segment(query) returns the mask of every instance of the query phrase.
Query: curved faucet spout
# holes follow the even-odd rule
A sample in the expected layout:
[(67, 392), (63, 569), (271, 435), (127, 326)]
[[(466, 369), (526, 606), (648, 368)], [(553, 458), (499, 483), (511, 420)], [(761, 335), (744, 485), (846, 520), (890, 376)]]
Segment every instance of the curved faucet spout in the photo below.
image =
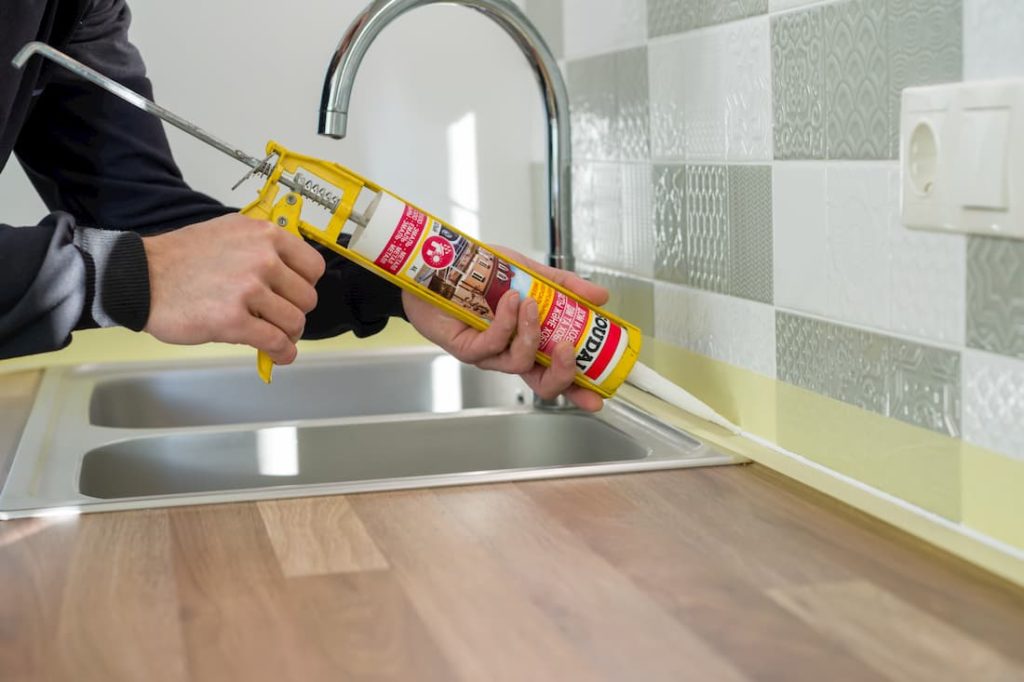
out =
[(548, 260), (550, 265), (571, 270), (574, 266), (571, 231), (571, 155), (568, 95), (565, 83), (556, 60), (538, 31), (512, 0), (374, 0), (350, 25), (330, 61), (323, 88), (318, 133), (338, 139), (346, 136), (350, 97), (357, 71), (368, 48), (383, 29), (399, 16), (416, 7), (441, 3), (465, 6), (485, 14), (503, 28), (523, 51), (538, 79), (544, 99), (548, 122), (549, 246)]

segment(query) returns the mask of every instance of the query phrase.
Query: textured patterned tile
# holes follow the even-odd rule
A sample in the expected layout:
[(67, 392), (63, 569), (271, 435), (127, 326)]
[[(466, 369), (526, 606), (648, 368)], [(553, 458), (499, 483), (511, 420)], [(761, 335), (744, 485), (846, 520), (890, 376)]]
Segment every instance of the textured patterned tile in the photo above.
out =
[(727, 166), (688, 166), (686, 173), (688, 279), (691, 285), (699, 288), (723, 293), (728, 291), (730, 249), (728, 235), (728, 182)]
[(667, 283), (655, 283), (655, 336), (660, 340), (687, 348), (695, 352), (771, 377), (775, 377), (775, 329), (774, 312), (771, 306), (712, 293), (698, 291)]
[(615, 53), (614, 58), (616, 109), (614, 126), (615, 154), (614, 158), (621, 160), (647, 161), (650, 157), (649, 127), (650, 123), (647, 48), (642, 47)]
[(696, 28), (733, 21), (768, 12), (768, 0), (648, 0), (648, 34), (652, 37), (685, 31)]
[(689, 49), (693, 41), (684, 38), (659, 42), (648, 47), (651, 116), (650, 129), (651, 154), (654, 160), (684, 160), (686, 152), (685, 112), (687, 88), (686, 79)]
[(685, 167), (681, 165), (655, 165), (652, 169), (655, 242), (654, 252), (655, 256), (654, 277), (660, 280), (684, 284), (688, 284), (687, 259), (686, 216), (686, 188)]
[(563, 21), (564, 13), (563, 0), (526, 0), (526, 12), (528, 16), (540, 31), (555, 57), (560, 59), (564, 53), (564, 40)]
[(615, 261), (622, 249), (617, 246), (621, 239), (619, 226), (622, 213), (621, 198), (621, 170), (616, 163), (581, 163), (574, 165), (573, 210), (574, 226), (573, 245), (576, 258), (589, 263), (601, 263), (611, 265), (610, 261)]
[(730, 47), (728, 43), (728, 32), (719, 28), (683, 36), (686, 51), (684, 59), (686, 96), (684, 112), (685, 118), (686, 157), (688, 161), (724, 161), (727, 155), (728, 143), (728, 104), (727, 95), (730, 85), (724, 77), (726, 60)]
[(580, 269), (592, 281), (607, 288), (611, 297), (605, 308), (634, 324), (640, 327), (645, 335), (653, 335), (655, 331), (654, 324), (654, 286), (652, 282), (633, 278), (609, 271)]
[(963, 59), (962, 50), (962, 21), (963, 13), (962, 0), (889, 0), (889, 42), (890, 84), (889, 107), (889, 157), (898, 157), (900, 94), (905, 87), (927, 85), (961, 80)]
[(767, 17), (759, 17), (726, 26), (719, 30), (726, 35), (723, 75), (727, 140), (727, 159), (733, 161), (772, 160), (772, 98), (771, 53), (769, 35), (769, 23)]
[[(907, 229), (896, 216), (891, 223), (890, 247), (891, 251), (890, 329), (895, 332), (927, 341), (937, 341), (961, 347), (965, 342), (966, 240), (965, 235), (945, 234)], [(899, 201), (899, 171), (894, 169), (890, 173), (889, 182), (890, 202), (894, 207)]]
[(643, 43), (646, 36), (646, 0), (564, 0), (565, 55), (574, 58), (635, 46)]
[(967, 255), (967, 346), (1000, 354), (1024, 358), (1024, 241), (970, 236), (968, 240)]
[(623, 164), (620, 171), (621, 211), (619, 222), (611, 225), (618, 234), (612, 234), (610, 247), (618, 253), (617, 259), (608, 258), (611, 263), (630, 273), (649, 278), (653, 276), (654, 266), (654, 246), (655, 240), (652, 222), (652, 185), (651, 168), (649, 164)]
[(766, 303), (773, 303), (773, 239), (772, 216), (772, 170), (770, 166), (728, 166), (730, 267), (729, 294)]
[(886, 0), (847, 0), (839, 3), (827, 4), (822, 7), (824, 22), (826, 104), (825, 108), (826, 134), (826, 153), (829, 159), (880, 159), (889, 157), (889, 75)]
[(771, 23), (771, 40), (774, 116), (774, 155), (776, 159), (820, 159), (825, 157), (824, 72), (823, 11), (817, 7), (808, 10), (773, 17)]
[(813, 3), (819, 0), (769, 0), (769, 8), (770, 12), (777, 12), (796, 8)]
[(964, 74), (967, 79), (975, 80), (1024, 76), (1024, 43), (1021, 39), (1021, 28), (1024, 24), (1024, 4), (1018, 0), (964, 0)]
[(972, 443), (1024, 460), (1024, 362), (977, 351), (967, 350), (964, 355), (963, 428), (964, 439)]
[(805, 164), (775, 163), (773, 167), (773, 191), (774, 299), (776, 305), (794, 310), (824, 315), (828, 307), (827, 240), (826, 168), (824, 164)]
[(568, 63), (568, 85), (570, 92), (571, 131), (573, 157), (579, 161), (609, 160), (614, 158), (616, 151), (615, 134), (618, 117), (618, 101), (615, 90), (616, 74), (614, 55), (603, 55)]
[(827, 203), (827, 317), (840, 321), (884, 329), (888, 329), (891, 321), (889, 239), (897, 207), (890, 195), (889, 164), (866, 166), (842, 164), (832, 164), (827, 169), (828, 198)]
[(918, 344), (836, 324), (781, 312), (777, 313), (777, 345), (778, 371), (780, 379), (871, 411), (952, 436), (960, 433), (960, 357), (958, 353)]
[(960, 435), (960, 413), (961, 380), (960, 353), (893, 339), (889, 342), (891, 359), (889, 398), (891, 416), (906, 422), (953, 436)]

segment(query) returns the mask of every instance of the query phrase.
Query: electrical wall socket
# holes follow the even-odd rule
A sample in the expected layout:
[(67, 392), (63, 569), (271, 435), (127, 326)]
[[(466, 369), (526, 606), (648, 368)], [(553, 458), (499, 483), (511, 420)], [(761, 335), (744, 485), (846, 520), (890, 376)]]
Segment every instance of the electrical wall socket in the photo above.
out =
[(902, 180), (901, 220), (908, 227), (1024, 239), (1024, 88), (1024, 80), (1000, 80), (996, 81), (961, 83), (907, 89), (902, 92), (900, 143), (900, 160)]

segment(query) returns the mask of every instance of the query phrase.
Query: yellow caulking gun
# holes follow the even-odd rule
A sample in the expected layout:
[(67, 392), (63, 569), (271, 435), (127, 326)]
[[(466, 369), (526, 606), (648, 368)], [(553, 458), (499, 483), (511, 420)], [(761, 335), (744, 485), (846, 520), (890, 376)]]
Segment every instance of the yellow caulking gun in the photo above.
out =
[[(556, 344), (569, 340), (576, 350), (576, 383), (610, 398), (633, 369), (642, 342), (639, 328), (578, 298), (575, 294), (490, 248), (372, 182), (335, 163), (297, 154), (271, 140), (262, 161), (234, 148), (195, 125), (42, 42), (31, 42), (22, 48), (12, 61), (19, 68), (37, 53), (249, 166), (250, 171), (235, 187), (256, 174), (266, 179), (257, 199), (241, 211), (245, 215), (273, 222), (290, 232), (327, 247), (431, 303), (478, 330), (488, 328), (499, 300), (510, 288), (536, 300), (542, 336), (536, 360), (546, 365)], [(325, 226), (314, 225), (301, 217), (306, 201), (330, 213)], [(273, 363), (262, 351), (258, 355), (258, 374), (269, 384)], [(281, 185), (290, 190), (278, 199)]]

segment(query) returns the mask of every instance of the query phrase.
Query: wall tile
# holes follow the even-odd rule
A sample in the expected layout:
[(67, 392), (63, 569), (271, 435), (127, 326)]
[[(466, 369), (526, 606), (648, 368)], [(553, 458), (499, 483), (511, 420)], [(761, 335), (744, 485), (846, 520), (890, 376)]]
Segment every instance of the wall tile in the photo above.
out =
[(565, 56), (571, 59), (643, 44), (646, 36), (646, 0), (564, 0)]
[(964, 10), (963, 44), (964, 56), (964, 77), (973, 80), (1024, 76), (1024, 42), (1021, 38), (1021, 28), (1024, 24), (1024, 4), (1018, 0), (963, 0)]
[(1000, 354), (1024, 358), (1024, 241), (971, 236), (967, 242), (967, 346)]
[(692, 286), (711, 291), (728, 292), (730, 250), (728, 230), (728, 179), (727, 166), (716, 165), (712, 166), (688, 166), (686, 174), (688, 280)]
[(820, 0), (769, 0), (769, 10), (772, 12), (777, 12), (796, 8), (816, 2)]
[(843, 2), (827, 4), (822, 7), (824, 24), (826, 103), (825, 109), (826, 153), (829, 159), (880, 159), (889, 157), (889, 75), (886, 6), (885, 0), (847, 0)]
[(823, 11), (817, 7), (806, 11), (791, 13), (771, 18), (771, 44), (774, 112), (774, 155), (776, 159), (820, 159), (825, 157), (824, 96), (825, 89), (824, 72)]
[(907, 87), (958, 81), (962, 79), (962, 21), (963, 13), (962, 0), (889, 0), (890, 93), (889, 98), (889, 157), (898, 158), (900, 103), (901, 91)]
[(685, 118), (686, 158), (690, 161), (725, 161), (728, 145), (728, 104), (727, 97), (729, 84), (724, 77), (726, 57), (729, 49), (727, 32), (720, 28), (684, 36), (685, 48), (683, 67), (686, 91), (684, 112)]
[(891, 320), (889, 239), (895, 210), (889, 191), (889, 167), (831, 164), (827, 171), (827, 278), (827, 316), (836, 320), (878, 328), (888, 328)]
[(729, 22), (768, 12), (768, 0), (648, 0), (648, 33), (651, 37), (686, 31), (696, 28)]
[(1024, 460), (1024, 362), (1018, 360), (967, 349), (963, 361), (964, 392), (963, 403), (964, 415), (963, 434), (966, 441)]
[(647, 47), (641, 47), (616, 53), (614, 57), (615, 81), (615, 92), (617, 103), (614, 128), (614, 138), (616, 146), (615, 158), (623, 160), (646, 161), (650, 158), (649, 128), (650, 124)]
[(730, 273), (729, 291), (732, 295), (767, 303), (773, 302), (773, 240), (772, 217), (772, 168), (766, 166), (728, 166)]
[(775, 304), (782, 307), (822, 315), (826, 312), (828, 300), (826, 170), (825, 164), (776, 163), (773, 167), (773, 186), (774, 264), (773, 271)]
[(954, 437), (960, 433), (960, 355), (955, 352), (914, 343), (844, 326), (778, 311), (777, 316), (777, 365), (780, 379), (866, 409)]
[(612, 160), (616, 155), (615, 134), (618, 116), (618, 101), (615, 90), (615, 55), (601, 55), (568, 63), (568, 85), (570, 92), (571, 132), (573, 158), (579, 161)]
[(685, 165), (655, 165), (652, 169), (655, 241), (654, 253), (655, 257), (654, 277), (660, 280), (684, 284), (688, 283), (686, 220), (686, 188)]
[(651, 116), (650, 129), (652, 159), (658, 160), (684, 160), (686, 152), (686, 128), (685, 113), (687, 86), (686, 79), (690, 40), (677, 39), (657, 43), (648, 47)]
[(772, 132), (771, 55), (768, 17), (759, 17), (725, 26), (721, 30), (725, 36), (725, 55), (722, 78), (724, 88), (727, 137), (727, 160), (734, 161), (767, 160), (772, 159)]
[(655, 336), (659, 339), (734, 365), (771, 377), (775, 377), (775, 330), (774, 313), (771, 306), (712, 293), (699, 291), (666, 283), (655, 283)]
[(889, 373), (890, 387), (889, 391), (891, 416), (906, 422), (953, 436), (960, 436), (960, 422), (961, 370), (959, 353), (894, 339), (890, 341), (892, 366)]
[(652, 277), (654, 261), (654, 234), (651, 217), (652, 198), (651, 183), (651, 170), (649, 164), (597, 163), (574, 164), (573, 212), (574, 216), (574, 255), (581, 261), (646, 277)]
[(620, 183), (622, 214), (620, 218), (618, 235), (612, 239), (611, 248), (618, 250), (621, 254), (617, 262), (621, 269), (633, 274), (649, 278), (653, 276), (654, 266), (654, 244), (655, 240), (652, 219), (653, 198), (651, 168), (649, 164), (623, 164), (620, 173)]
[(605, 308), (615, 314), (640, 327), (645, 336), (655, 334), (654, 319), (654, 284), (650, 281), (641, 280), (605, 270), (582, 268), (581, 272), (595, 283), (605, 287), (609, 290), (610, 298)]
[[(890, 329), (895, 332), (927, 341), (936, 341), (963, 347), (965, 339), (966, 236), (908, 229), (903, 226), (894, 207), (894, 217), (891, 223), (890, 245), (891, 263), (891, 285), (889, 297), (891, 309)], [(895, 168), (889, 171), (890, 205), (898, 207), (900, 187), (899, 171)]]

